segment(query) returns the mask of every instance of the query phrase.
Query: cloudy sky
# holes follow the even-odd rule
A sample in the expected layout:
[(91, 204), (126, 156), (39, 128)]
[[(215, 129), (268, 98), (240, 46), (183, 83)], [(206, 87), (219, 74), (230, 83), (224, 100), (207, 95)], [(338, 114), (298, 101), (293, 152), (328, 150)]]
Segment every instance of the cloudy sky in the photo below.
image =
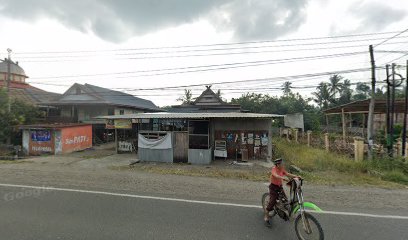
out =
[[(229, 100), (247, 91), (280, 96), (282, 82), (291, 81), (295, 91), (308, 97), (319, 82), (326, 81), (331, 73), (340, 73), (353, 83), (370, 81), (368, 45), (374, 44), (377, 67), (393, 61), (403, 65), (408, 57), (408, 32), (403, 32), (408, 26), (408, 1), (396, 0), (381, 1), (371, 0), (163, 0), (0, 0), (0, 58), (7, 57), (7, 48), (13, 49), (12, 58), (24, 68), (31, 84), (42, 89), (62, 93), (73, 83), (87, 83), (123, 91), (152, 100), (159, 106), (174, 104), (185, 88), (191, 89), (196, 97), (204, 89), (203, 84), (212, 84), (214, 90), (221, 89), (224, 98)], [(384, 70), (377, 69), (378, 77), (384, 79)]]

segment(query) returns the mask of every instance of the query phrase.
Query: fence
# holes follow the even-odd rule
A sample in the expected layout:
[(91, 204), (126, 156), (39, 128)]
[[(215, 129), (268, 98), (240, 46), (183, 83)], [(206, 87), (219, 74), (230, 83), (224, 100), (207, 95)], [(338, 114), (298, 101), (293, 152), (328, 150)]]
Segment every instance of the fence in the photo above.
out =
[[(281, 138), (284, 138), (288, 141), (296, 142), (302, 144), (306, 145), (310, 147), (324, 149), (329, 152), (333, 152), (346, 155), (357, 160), (363, 160), (368, 151), (368, 144), (365, 143), (365, 139), (360, 136), (347, 136), (344, 140), (342, 135), (334, 133), (325, 133), (308, 131), (306, 132), (301, 132), (296, 129), (280, 129), (279, 134)], [(375, 157), (386, 157), (387, 155), (386, 147), (381, 144), (373, 144), (373, 152)], [(402, 143), (400, 138), (394, 145), (393, 157), (398, 157), (402, 156)], [(406, 149), (406, 153), (405, 157), (407, 157), (408, 151), (408, 143)]]

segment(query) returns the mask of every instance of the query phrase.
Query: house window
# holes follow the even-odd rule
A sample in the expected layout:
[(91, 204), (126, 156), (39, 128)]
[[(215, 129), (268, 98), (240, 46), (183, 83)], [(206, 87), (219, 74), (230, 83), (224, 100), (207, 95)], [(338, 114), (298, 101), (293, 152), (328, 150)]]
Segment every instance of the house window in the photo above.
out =
[(112, 108), (108, 108), (108, 115), (114, 115), (114, 109)]
[(124, 110), (122, 109), (119, 110), (119, 115), (124, 115)]

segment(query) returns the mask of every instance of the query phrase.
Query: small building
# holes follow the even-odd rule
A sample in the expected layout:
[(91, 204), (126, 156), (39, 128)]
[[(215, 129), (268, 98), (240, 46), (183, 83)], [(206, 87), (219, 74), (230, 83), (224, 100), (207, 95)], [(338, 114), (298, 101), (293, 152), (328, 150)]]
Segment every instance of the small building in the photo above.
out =
[(125, 139), (121, 141), (117, 142), (117, 150), (133, 149), (125, 146), (132, 146), (137, 149), (139, 160), (146, 161), (168, 162), (172, 163), (179, 162), (195, 164), (208, 164), (217, 157), (227, 158), (237, 160), (245, 160), (257, 159), (272, 160), (272, 119), (283, 117), (283, 115), (234, 112), (190, 113), (160, 112), (158, 113), (144, 113), (110, 116), (103, 116), (98, 118), (116, 122), (128, 122), (129, 127), (132, 122), (137, 123), (138, 136), (137, 145)]
[(61, 154), (84, 150), (92, 147), (92, 124), (36, 124), (34, 125), (24, 125), (19, 127), (23, 131), (22, 136), (22, 144), (23, 152), (27, 155), (56, 154)]

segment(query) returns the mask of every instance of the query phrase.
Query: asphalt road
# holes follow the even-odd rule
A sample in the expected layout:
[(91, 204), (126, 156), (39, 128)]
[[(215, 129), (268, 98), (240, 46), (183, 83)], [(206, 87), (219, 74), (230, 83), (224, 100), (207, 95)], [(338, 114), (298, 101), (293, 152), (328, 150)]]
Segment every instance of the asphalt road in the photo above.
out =
[[(161, 199), (146, 199), (134, 197), (81, 192), (72, 192), (51, 190), (47, 191), (25, 188), (0, 186), (0, 233), (0, 239), (103, 239), (241, 239), (296, 239), (293, 224), (277, 218), (273, 220), (273, 228), (266, 228), (263, 224), (261, 208), (237, 206), (216, 205), (193, 202), (180, 202)], [(354, 216), (315, 214), (322, 225), (327, 239), (408, 239), (408, 219), (376, 218), (362, 216)]]

